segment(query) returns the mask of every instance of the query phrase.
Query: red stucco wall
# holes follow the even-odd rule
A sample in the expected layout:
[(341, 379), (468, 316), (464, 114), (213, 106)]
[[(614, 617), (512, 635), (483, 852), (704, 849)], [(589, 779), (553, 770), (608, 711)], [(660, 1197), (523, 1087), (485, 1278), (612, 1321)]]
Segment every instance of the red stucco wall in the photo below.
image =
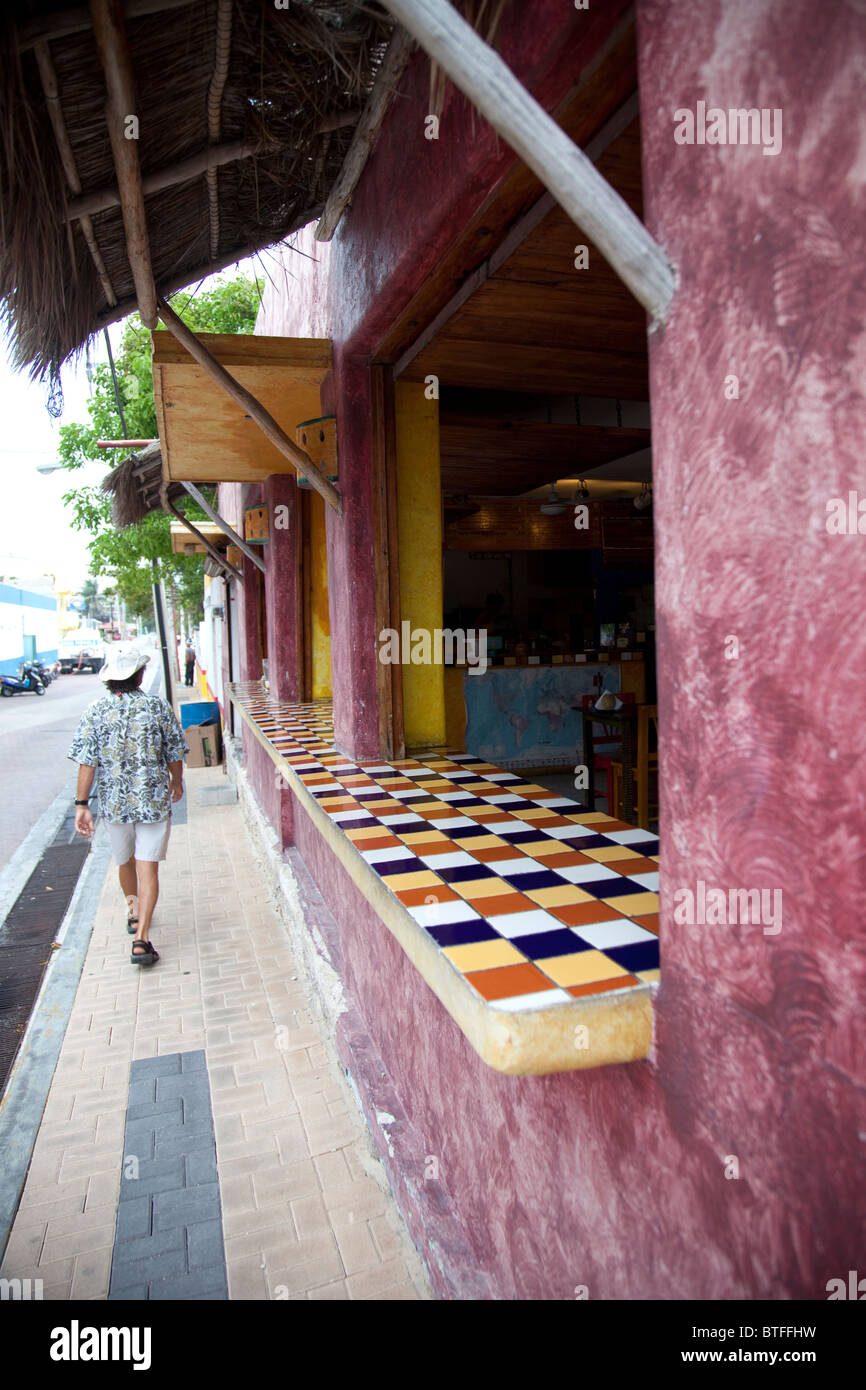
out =
[[(866, 580), (866, 537), (827, 535), (826, 501), (866, 485), (864, 168), (858, 79), (866, 52), (862, 6), (815, 6), (807, 0), (705, 0), (696, 12), (692, 0), (639, 0), (646, 220), (677, 266), (679, 285), (669, 324), (651, 346), (663, 805), (662, 974), (654, 1055), (645, 1063), (536, 1079), (501, 1077), (483, 1066), (303, 815), (297, 815), (297, 845), (340, 924), (344, 980), (421, 1149), (439, 1160), (443, 1210), (456, 1217), (467, 1244), (442, 1270), (433, 1207), (406, 1212), (441, 1293), (464, 1297), (476, 1278), (492, 1296), (571, 1298), (579, 1284), (594, 1298), (824, 1298), (827, 1280), (862, 1265), (864, 1068), (855, 1040), (862, 1002), (866, 807), (862, 790), (866, 727), (861, 715), (866, 643), (858, 602)], [(753, 147), (676, 146), (673, 111), (698, 102), (783, 109), (783, 149), (774, 159)], [(672, 894), (700, 880), (726, 888), (764, 887), (783, 891), (783, 928), (677, 926)], [(361, 185), (353, 214), (372, 243), (387, 220)], [(347, 320), (357, 321), (374, 286), (358, 268)], [(739, 376), (739, 400), (725, 399), (725, 377)], [(413, 165), (395, 146), (390, 176)], [(738, 658), (724, 656), (731, 635), (740, 641)], [(381, 197), (386, 186), (384, 165), (374, 178)], [(733, 1155), (740, 1177), (724, 1176)]]

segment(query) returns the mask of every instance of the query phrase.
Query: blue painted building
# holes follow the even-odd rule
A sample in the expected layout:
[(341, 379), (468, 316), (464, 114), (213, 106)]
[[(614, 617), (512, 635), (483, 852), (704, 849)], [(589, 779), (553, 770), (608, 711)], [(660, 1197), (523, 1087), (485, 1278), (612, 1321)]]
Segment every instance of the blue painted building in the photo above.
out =
[(0, 583), (0, 674), (15, 674), (26, 653), (28, 657), (32, 654), (45, 661), (56, 661), (58, 650), (57, 597)]

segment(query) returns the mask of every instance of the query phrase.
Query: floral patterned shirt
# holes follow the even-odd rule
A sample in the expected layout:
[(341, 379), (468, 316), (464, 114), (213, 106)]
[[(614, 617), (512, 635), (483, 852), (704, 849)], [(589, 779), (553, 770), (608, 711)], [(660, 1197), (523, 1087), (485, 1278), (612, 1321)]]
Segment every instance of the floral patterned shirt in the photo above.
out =
[(180, 761), (189, 750), (172, 709), (162, 698), (136, 690), (120, 695), (107, 694), (93, 702), (82, 714), (68, 757), (76, 763), (97, 767), (99, 808), (102, 818), (111, 823), (155, 823), (168, 817), (171, 811), (169, 762)]

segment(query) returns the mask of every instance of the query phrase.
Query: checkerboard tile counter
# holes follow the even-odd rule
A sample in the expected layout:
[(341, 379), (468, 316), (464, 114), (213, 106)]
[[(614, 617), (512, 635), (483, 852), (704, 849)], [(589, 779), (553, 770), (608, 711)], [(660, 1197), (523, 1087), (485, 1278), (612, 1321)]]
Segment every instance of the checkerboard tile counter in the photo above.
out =
[(284, 704), (268, 697), (259, 682), (232, 686), (233, 704), (284, 775), (306, 811), (484, 1059), (499, 1069), (520, 1074), (573, 1069), (646, 1056), (651, 1039), (652, 991), (659, 978), (658, 925), (659, 840), (655, 835), (581, 806), (467, 753), (383, 762), (350, 760), (334, 747), (330, 704)]

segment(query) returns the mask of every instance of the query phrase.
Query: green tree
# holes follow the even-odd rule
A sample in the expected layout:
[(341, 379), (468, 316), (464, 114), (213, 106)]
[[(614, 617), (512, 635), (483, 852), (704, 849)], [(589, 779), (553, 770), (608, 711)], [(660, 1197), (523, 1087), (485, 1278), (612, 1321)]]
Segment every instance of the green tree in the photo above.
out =
[[(151, 585), (153, 577), (151, 561), (157, 560), (160, 578), (174, 590), (177, 602), (193, 622), (200, 621), (203, 609), (202, 558), (178, 555), (171, 551), (169, 515), (161, 510), (150, 514), (142, 522), (118, 532), (112, 520), (110, 498), (97, 486), (77, 486), (63, 497), (72, 510), (72, 525), (90, 534), (90, 574), (108, 578), (130, 614), (148, 620), (152, 617)], [(93, 461), (104, 462), (110, 467), (120, 461), (95, 448), (97, 439), (158, 437), (153, 389), (151, 336), (135, 313), (126, 322), (115, 364), (126, 432), (118, 411), (109, 364), (99, 363), (92, 369), (88, 424), (74, 423), (60, 428), (59, 459), (71, 471)], [(170, 301), (175, 311), (195, 332), (222, 333), (252, 333), (259, 306), (262, 282), (242, 275), (229, 280), (219, 280), (203, 294), (177, 293)], [(205, 518), (188, 497), (177, 504), (192, 520)]]

